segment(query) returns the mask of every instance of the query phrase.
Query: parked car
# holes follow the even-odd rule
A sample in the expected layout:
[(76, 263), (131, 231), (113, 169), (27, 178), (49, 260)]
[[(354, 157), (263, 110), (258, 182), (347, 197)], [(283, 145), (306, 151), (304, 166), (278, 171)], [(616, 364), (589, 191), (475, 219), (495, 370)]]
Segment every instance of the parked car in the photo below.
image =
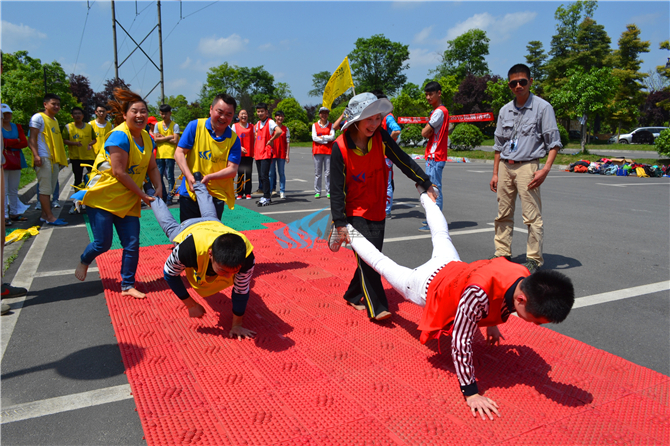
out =
[[(636, 129), (629, 133), (623, 134), (620, 135), (617, 142), (617, 136), (615, 135), (610, 138), (609, 142), (616, 142), (624, 144), (629, 144), (637, 141), (638, 137), (634, 142), (633, 137), (636, 133), (645, 131), (650, 132), (653, 136), (654, 140), (658, 137), (663, 130), (668, 129), (668, 127), (641, 127)], [(645, 138), (641, 138), (644, 140)], [(653, 143), (653, 141), (650, 142)]]

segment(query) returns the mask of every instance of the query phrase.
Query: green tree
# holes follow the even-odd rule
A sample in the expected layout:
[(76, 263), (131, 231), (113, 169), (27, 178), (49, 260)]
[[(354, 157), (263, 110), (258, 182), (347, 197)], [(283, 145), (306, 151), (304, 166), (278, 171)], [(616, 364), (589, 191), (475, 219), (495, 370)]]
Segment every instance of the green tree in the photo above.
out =
[(289, 84), (283, 82), (279, 82), (275, 84), (274, 94), (274, 98), (281, 101), (291, 97), (292, 93)]
[[(670, 79), (670, 69), (667, 65), (661, 65), (657, 66), (657, 71), (659, 74), (667, 79)], [(659, 49), (664, 49), (670, 51), (670, 40), (666, 40), (666, 41), (661, 42), (659, 46)]]
[(332, 74), (330, 71), (321, 71), (321, 72), (313, 74), (313, 78), (312, 83), (314, 88), (308, 92), (309, 96), (321, 98), (328, 82)]
[(468, 123), (458, 123), (449, 135), (450, 147), (456, 150), (472, 150), (476, 147), (480, 146), (484, 140), (484, 136), (480, 129), (476, 126)]
[(561, 110), (571, 118), (582, 118), (582, 132), (581, 150), (585, 153), (586, 128), (589, 117), (602, 115), (614, 98), (620, 81), (612, 75), (612, 69), (607, 67), (599, 68), (593, 68), (586, 73), (580, 66), (567, 72), (568, 80), (562, 88), (553, 92), (551, 96), (551, 102), (556, 110)]
[(274, 111), (280, 110), (284, 112), (285, 116), (285, 121), (299, 121), (308, 124), (307, 114), (306, 110), (298, 103), (296, 99), (290, 97), (280, 101)]
[(271, 102), (275, 97), (274, 76), (261, 66), (250, 68), (231, 65), (227, 63), (209, 69), (206, 80), (201, 90), (199, 103), (209, 106), (216, 95), (220, 93), (226, 93), (236, 98), (239, 107), (247, 109), (258, 102)]
[(639, 71), (643, 60), (640, 59), (640, 55), (649, 51), (650, 41), (641, 41), (639, 37), (640, 31), (635, 24), (628, 24), (627, 30), (623, 32), (618, 42), (619, 48), (614, 53), (614, 67), (612, 74), (618, 78), (620, 85), (613, 103), (611, 119), (617, 124), (617, 135), (621, 134), (621, 125), (629, 125), (637, 121), (640, 108), (646, 99), (642, 91), (643, 81), (648, 75)]
[(493, 109), (494, 115), (497, 119), (500, 109), (509, 102), (514, 99), (514, 95), (508, 85), (508, 80), (501, 78), (495, 80), (491, 80), (487, 82), (486, 94), (491, 98), (490, 102), (487, 104)]
[(532, 77), (537, 88), (541, 84), (545, 77), (545, 62), (548, 56), (544, 51), (542, 42), (538, 41), (530, 41), (526, 47), (528, 53), (525, 57), (527, 63), (530, 69)]
[(200, 103), (196, 102), (193, 102), (187, 105), (179, 107), (176, 112), (173, 112), (172, 119), (179, 124), (182, 130), (185, 128), (188, 123), (196, 119), (209, 117), (209, 107), (202, 107)]
[(460, 82), (468, 74), (472, 74), (477, 76), (481, 76), (489, 73), (490, 71), (485, 58), (489, 53), (489, 44), (490, 40), (486, 35), (485, 31), (478, 29), (472, 29), (454, 39), (447, 42), (448, 46), (442, 57), (442, 63), (435, 68), (432, 72), (437, 77), (446, 77), (453, 74)]
[(571, 62), (570, 67), (579, 66), (586, 71), (592, 68), (611, 67), (614, 61), (611, 53), (611, 40), (606, 31), (603, 25), (599, 25), (592, 18), (588, 17), (580, 24), (577, 36), (575, 50), (573, 57), (569, 58)]
[(348, 55), (354, 82), (360, 92), (376, 90), (382, 90), (389, 96), (394, 96), (406, 82), (407, 78), (401, 71), (408, 69), (409, 45), (404, 45), (398, 42), (393, 42), (381, 34), (371, 36), (369, 39), (360, 38), (355, 41), (355, 49)]
[(43, 108), (43, 98), (45, 94), (45, 71), (47, 92), (57, 94), (61, 99), (61, 110), (56, 117), (61, 125), (72, 121), (70, 111), (73, 106), (81, 106), (71, 93), (69, 81), (60, 64), (56, 62), (42, 64), (40, 60), (29, 56), (27, 51), (19, 51), (15, 53), (2, 53), (2, 75), (0, 81), (0, 92), (3, 102), (8, 104), (13, 111), (13, 121), (20, 124), (27, 125), (32, 115)]
[(310, 127), (302, 121), (296, 120), (291, 121), (287, 121), (285, 124), (289, 130), (292, 142), (297, 141), (302, 142), (306, 142), (311, 141), (311, 134)]

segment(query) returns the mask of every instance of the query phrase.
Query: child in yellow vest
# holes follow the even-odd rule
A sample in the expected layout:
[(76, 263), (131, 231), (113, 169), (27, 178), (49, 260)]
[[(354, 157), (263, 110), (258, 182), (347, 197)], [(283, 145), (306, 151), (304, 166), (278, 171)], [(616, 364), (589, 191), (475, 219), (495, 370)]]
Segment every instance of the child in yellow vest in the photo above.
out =
[(245, 311), (248, 300), (255, 262), (252, 245), (244, 235), (224, 225), (217, 217), (217, 212), (212, 198), (205, 185), (201, 183), (202, 175), (196, 171), (193, 186), (202, 217), (190, 219), (179, 224), (172, 215), (164, 201), (157, 199), (150, 204), (161, 227), (171, 242), (177, 244), (166, 261), (164, 267), (164, 277), (170, 287), (187, 308), (190, 317), (202, 317), (205, 312), (204, 308), (191, 298), (182, 281), (180, 275), (184, 270), (191, 286), (200, 296), (207, 297), (233, 285), (231, 296), (233, 317), (229, 338), (252, 339), (257, 333), (242, 326)]
[(90, 121), (89, 123), (94, 130), (96, 142), (94, 146), (96, 157), (104, 147), (105, 137), (112, 129), (112, 124), (107, 119), (107, 108), (101, 104), (97, 104), (95, 110), (96, 118)]
[(163, 120), (155, 124), (153, 132), (154, 140), (156, 144), (156, 160), (161, 176), (161, 182), (164, 176), (168, 181), (168, 188), (163, 183), (163, 199), (168, 205), (172, 204), (175, 181), (174, 171), (175, 165), (175, 161), (174, 156), (179, 138), (180, 129), (178, 124), (171, 120), (171, 106), (167, 104), (162, 104), (159, 108), (160, 114)]
[[(69, 156), (74, 176), (74, 185), (79, 186), (82, 182), (84, 168), (81, 164), (87, 164), (92, 165), (96, 157), (96, 153), (94, 147), (97, 142), (93, 128), (90, 124), (83, 122), (84, 116), (84, 112), (82, 108), (78, 107), (72, 107), (71, 112), (74, 122), (67, 124), (62, 132), (64, 145), (69, 146)], [(91, 167), (86, 167), (87, 172), (91, 171)]]

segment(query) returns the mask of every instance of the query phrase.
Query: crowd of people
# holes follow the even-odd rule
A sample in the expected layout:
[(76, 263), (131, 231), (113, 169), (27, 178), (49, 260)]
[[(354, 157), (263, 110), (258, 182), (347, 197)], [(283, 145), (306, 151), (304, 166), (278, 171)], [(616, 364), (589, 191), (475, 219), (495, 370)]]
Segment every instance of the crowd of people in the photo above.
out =
[[(396, 143), (401, 130), (392, 115), (393, 105), (381, 91), (355, 94), (337, 122), (328, 122), (329, 109), (322, 106), (312, 128), (315, 199), (330, 198), (332, 225), (327, 244), (333, 252), (348, 242), (355, 253), (356, 269), (343, 298), (353, 309), (363, 311), (375, 323), (392, 317), (381, 278), (385, 278), (405, 299), (425, 308), (420, 324), (422, 344), (444, 333), (452, 335), (452, 356), (463, 395), (473, 415), (492, 416), (499, 413), (496, 403), (479, 394), (473, 367), (472, 342), (477, 326), (487, 327), (487, 339), (493, 344), (499, 343), (500, 333), (496, 327), (514, 313), (530, 323), (562, 322), (571, 310), (575, 296), (571, 281), (560, 273), (542, 270), (542, 225), (539, 187), (546, 177), (561, 142), (551, 105), (530, 93), (530, 70), (524, 65), (516, 65), (508, 72), (509, 86), (516, 98), (501, 109), (495, 134), (496, 161), (490, 188), (498, 194), (499, 213), (495, 223), (495, 254), (489, 259), (463, 263), (451, 241), (443, 209), (442, 173), (447, 159), (449, 113), (441, 101), (441, 85), (435, 81), (425, 85), (425, 96), (433, 111), (421, 134), (426, 138), (426, 172)], [(113, 100), (96, 108), (96, 119), (86, 124), (81, 107), (71, 109), (73, 121), (61, 131), (56, 118), (61, 100), (54, 94), (44, 96), (44, 110), (31, 117), (29, 139), (11, 120), (11, 109), (3, 103), (3, 167), (10, 170), (26, 161), (13, 152), (29, 146), (38, 180), (42, 222), (60, 227), (68, 223), (52, 214), (60, 167), (68, 165), (67, 148), (78, 191), (72, 197), (78, 208), (86, 207), (93, 238), (80, 257), (74, 276), (83, 281), (93, 260), (111, 248), (114, 229), (123, 247), (120, 294), (144, 300), (147, 296), (134, 285), (139, 258), (140, 215), (142, 203), (150, 207), (168, 239), (174, 245), (163, 266), (163, 277), (190, 317), (202, 317), (206, 310), (189, 292), (179, 276), (184, 273), (192, 290), (204, 298), (231, 286), (232, 318), (230, 338), (251, 339), (257, 334), (243, 325), (255, 265), (254, 248), (245, 236), (220, 222), (225, 208), (233, 209), (237, 199), (251, 199), (253, 159), (258, 167), (260, 207), (271, 205), (278, 177), (280, 199), (285, 198), (285, 166), (290, 162), (290, 134), (281, 111), (276, 111), (272, 120), (266, 103), (256, 104), (257, 124), (251, 125), (247, 110), (237, 111), (237, 100), (222, 92), (210, 104), (209, 117), (190, 121), (183, 130), (172, 120), (169, 105), (160, 106), (161, 121), (150, 127), (147, 103), (132, 91), (116, 89)], [(416, 186), (426, 217), (420, 230), (430, 232), (433, 248), (431, 259), (415, 270), (402, 267), (381, 253), (393, 196), (393, 164)], [(523, 266), (510, 261), (514, 206), (517, 193), (522, 201), (524, 223), (529, 227), (527, 263)], [(3, 173), (9, 200), (7, 223), (20, 218), (15, 175)], [(28, 291), (3, 284), (3, 299)], [(171, 214), (167, 206), (179, 195), (179, 223)], [(182, 173), (181, 183), (175, 184), (175, 163)], [(540, 170), (538, 160), (549, 152), (547, 163)], [(114, 126), (106, 118), (110, 111)]]

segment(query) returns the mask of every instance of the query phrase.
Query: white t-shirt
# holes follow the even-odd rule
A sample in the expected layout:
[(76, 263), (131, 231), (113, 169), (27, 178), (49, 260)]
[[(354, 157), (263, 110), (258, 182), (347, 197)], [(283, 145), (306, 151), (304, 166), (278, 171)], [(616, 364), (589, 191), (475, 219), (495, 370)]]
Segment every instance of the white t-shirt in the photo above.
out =
[(98, 128), (104, 129), (106, 127), (107, 123), (107, 122), (106, 120), (105, 124), (101, 124), (96, 120), (94, 120), (94, 121)]
[[(175, 121), (174, 126), (174, 131), (173, 129), (174, 134), (179, 134), (180, 132), (179, 126)], [(159, 123), (156, 123), (153, 130), (154, 134), (159, 134)], [(162, 129), (167, 130), (165, 127)]]
[(48, 146), (44, 138), (44, 133), (41, 133), (44, 131), (45, 125), (44, 121), (40, 113), (37, 113), (30, 118), (29, 127), (32, 129), (37, 129), (39, 133), (37, 138), (38, 148), (38, 157), (50, 157), (50, 151)]

